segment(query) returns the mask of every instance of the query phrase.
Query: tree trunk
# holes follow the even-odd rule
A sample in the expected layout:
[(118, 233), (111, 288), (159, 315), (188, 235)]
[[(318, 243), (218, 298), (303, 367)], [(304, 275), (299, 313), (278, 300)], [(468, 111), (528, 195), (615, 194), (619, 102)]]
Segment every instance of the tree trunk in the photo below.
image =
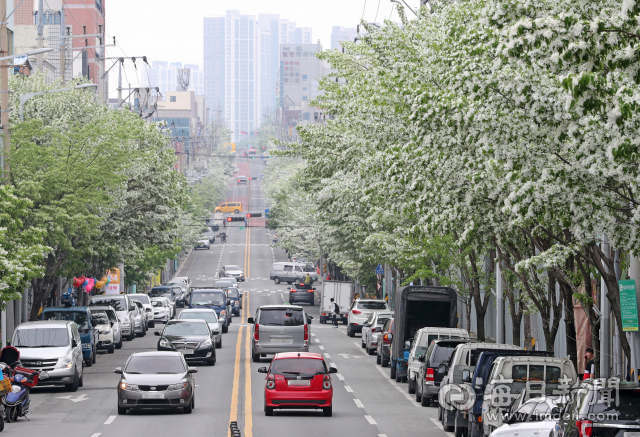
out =
[(566, 334), (567, 344), (567, 353), (568, 357), (573, 363), (575, 368), (577, 369), (577, 345), (576, 334), (575, 317), (573, 305), (573, 296), (570, 288), (565, 284), (561, 283), (561, 287), (563, 292), (564, 304), (564, 314)]
[(523, 318), (524, 340), (524, 350), (533, 350), (532, 340), (533, 340), (531, 333), (531, 316), (529, 310), (528, 312), (525, 306), (524, 311)]

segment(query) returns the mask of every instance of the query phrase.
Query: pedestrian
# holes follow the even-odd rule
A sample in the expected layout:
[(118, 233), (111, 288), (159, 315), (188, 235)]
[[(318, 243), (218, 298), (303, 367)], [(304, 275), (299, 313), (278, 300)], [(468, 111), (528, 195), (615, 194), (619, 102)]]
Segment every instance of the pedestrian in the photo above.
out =
[(244, 219), (244, 224), (246, 228), (248, 225), (246, 216)]
[(595, 378), (594, 352), (592, 347), (587, 347), (586, 350), (585, 359), (586, 361), (584, 373), (583, 380), (586, 380), (591, 378)]
[(328, 273), (327, 274), (326, 280), (329, 281), (333, 280), (331, 279), (331, 275), (332, 274)]
[(225, 243), (226, 243), (226, 237), (227, 239), (226, 232), (223, 231), (221, 235), (222, 242)]
[(309, 273), (307, 271), (307, 273), (304, 280), (305, 285), (311, 286), (310, 285), (312, 284), (312, 279)]
[(337, 318), (340, 313), (339, 305), (334, 301), (334, 298), (330, 298), (330, 301), (332, 306), (333, 324), (335, 328), (338, 328), (338, 325)]

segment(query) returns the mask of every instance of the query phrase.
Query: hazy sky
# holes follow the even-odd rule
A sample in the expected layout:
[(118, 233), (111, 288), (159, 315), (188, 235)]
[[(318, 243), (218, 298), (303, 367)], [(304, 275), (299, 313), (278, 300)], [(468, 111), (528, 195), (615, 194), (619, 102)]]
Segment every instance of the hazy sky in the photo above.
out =
[[(106, 32), (109, 37), (116, 36), (119, 46), (107, 49), (107, 56), (147, 56), (149, 63), (155, 60), (196, 64), (203, 68), (203, 16), (223, 16), (228, 9), (235, 9), (246, 15), (257, 15), (261, 13), (279, 14), (281, 18), (296, 22), (298, 27), (312, 27), (314, 43), (319, 39), (325, 49), (330, 48), (331, 26), (355, 27), (361, 19), (380, 22), (390, 18), (398, 22), (398, 17), (390, 0), (238, 0), (225, 2), (217, 0), (109, 0), (105, 2), (106, 16)], [(123, 80), (123, 87), (127, 87), (127, 77), (133, 88), (141, 85), (140, 79), (131, 63), (127, 61), (126, 76)], [(116, 98), (118, 72), (115, 66), (110, 73), (110, 96)], [(408, 0), (410, 6), (418, 5), (418, 0)]]

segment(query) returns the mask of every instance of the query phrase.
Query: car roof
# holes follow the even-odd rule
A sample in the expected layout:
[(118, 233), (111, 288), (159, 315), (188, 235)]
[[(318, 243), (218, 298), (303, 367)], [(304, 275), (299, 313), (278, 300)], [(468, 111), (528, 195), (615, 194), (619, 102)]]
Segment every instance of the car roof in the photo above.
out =
[(296, 353), (298, 352), (286, 352), (284, 353), (278, 353), (274, 356), (273, 360), (284, 359), (291, 359), (302, 358), (324, 360), (322, 355), (318, 353), (304, 352)]
[(371, 299), (365, 298), (367, 299), (361, 299), (359, 298), (355, 300), (359, 302), (382, 302), (386, 303), (387, 302), (383, 299)]
[(177, 324), (195, 322), (201, 322), (205, 324), (206, 324), (206, 321), (203, 319), (187, 319), (183, 320), (179, 319), (172, 319), (167, 322), (167, 325), (172, 324)]
[(184, 309), (179, 313), (182, 314), (187, 313), (191, 313), (210, 312), (215, 313), (215, 310), (213, 309), (207, 308), (197, 309), (193, 308), (195, 309)]
[(115, 311), (115, 309), (111, 306), (93, 306), (89, 307), (90, 311), (100, 311), (98, 310), (104, 311), (108, 310)]
[(181, 352), (175, 351), (149, 351), (145, 352), (135, 352), (131, 355), (133, 356), (180, 356)]
[(57, 328), (65, 326), (75, 322), (71, 321), (59, 320), (48, 320), (46, 321), (38, 321), (24, 322), (17, 326), (16, 329), (47, 328)]
[(127, 295), (131, 297), (142, 296), (148, 296), (148, 294), (144, 293), (130, 293)]
[(74, 307), (55, 307), (45, 308), (42, 312), (49, 311), (63, 311), (70, 312), (77, 311), (81, 312), (90, 310), (89, 309), (89, 307), (83, 306), (78, 306)]
[(196, 288), (191, 290), (191, 293), (204, 292), (224, 292), (224, 290), (217, 288), (213, 288), (213, 287), (211, 288)]
[(281, 309), (285, 310), (288, 309), (301, 310), (304, 308), (298, 305), (288, 305), (276, 304), (272, 304), (270, 305), (261, 305), (259, 308), (260, 310), (265, 309)]

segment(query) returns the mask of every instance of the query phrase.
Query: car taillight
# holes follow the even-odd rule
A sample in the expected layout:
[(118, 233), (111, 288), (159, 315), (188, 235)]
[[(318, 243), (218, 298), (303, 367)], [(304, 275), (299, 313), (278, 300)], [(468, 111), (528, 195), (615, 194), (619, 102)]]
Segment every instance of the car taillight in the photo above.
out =
[(308, 326), (306, 323), (304, 326), (304, 341), (308, 341), (309, 339), (309, 333)]
[(432, 368), (427, 368), (426, 371), (425, 377), (425, 381), (430, 382), (434, 382), (434, 369)]
[(579, 436), (582, 437), (590, 437), (592, 434), (592, 421), (588, 420), (584, 420), (580, 421), (576, 421), (576, 426), (579, 432)]
[(391, 343), (391, 340), (390, 342), (388, 334), (384, 334), (383, 339), (384, 343)]
[(312, 289), (308, 289), (307, 292), (313, 293), (315, 291)]
[(328, 390), (332, 388), (331, 380), (328, 374), (325, 374), (324, 377), (323, 385), (323, 389)]
[(257, 323), (255, 324), (254, 335), (254, 339), (257, 341), (259, 341), (259, 324)]
[(268, 377), (266, 385), (266, 388), (271, 390), (275, 388), (275, 382), (273, 379), (273, 377), (269, 376), (271, 377)]
[(356, 315), (362, 314), (361, 313), (361, 311), (357, 310), (353, 310), (352, 313)]
[(291, 288), (290, 290), (290, 294), (291, 293), (298, 291), (294, 288)]

